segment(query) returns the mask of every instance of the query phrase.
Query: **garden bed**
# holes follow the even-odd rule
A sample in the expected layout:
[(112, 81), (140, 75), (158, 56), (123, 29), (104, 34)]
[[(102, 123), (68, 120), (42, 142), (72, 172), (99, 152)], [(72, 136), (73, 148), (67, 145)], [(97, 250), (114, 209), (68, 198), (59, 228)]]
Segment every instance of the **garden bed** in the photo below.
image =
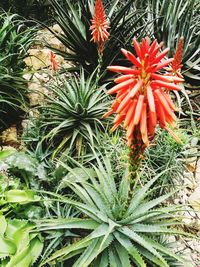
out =
[(2, 63), (0, 77), (0, 133), (1, 150), (0, 155), (0, 266), (14, 267), (45, 266), (99, 267), (170, 266), (194, 267), (200, 265), (200, 159), (199, 146), (200, 128), (198, 96), (199, 85), (199, 18), (197, 1), (180, 2), (173, 5), (167, 1), (150, 1), (146, 3), (139, 1), (83, 1), (60, 3), (56, 0), (52, 0), (49, 16), (53, 14), (49, 21), (55, 21), (51, 26), (45, 26), (43, 22), (34, 26), (16, 15), (2, 13), (0, 34), (2, 33), (0, 48), (2, 52)]

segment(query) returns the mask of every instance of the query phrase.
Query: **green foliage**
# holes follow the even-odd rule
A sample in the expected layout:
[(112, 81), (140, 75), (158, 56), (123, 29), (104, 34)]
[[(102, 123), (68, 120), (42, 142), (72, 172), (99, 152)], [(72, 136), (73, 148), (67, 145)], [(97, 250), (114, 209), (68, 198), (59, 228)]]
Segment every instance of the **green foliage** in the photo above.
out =
[(27, 87), (25, 79), (23, 77), (23, 69), (25, 66), (23, 60), (26, 55), (28, 49), (33, 41), (34, 31), (32, 28), (27, 28), (24, 20), (23, 20), (16, 15), (10, 15), (5, 13), (1, 13), (0, 16), (0, 130), (7, 126), (14, 121), (16, 122), (18, 116), (25, 108), (27, 101), (26, 92), (27, 94)]
[[(48, 92), (45, 104), (39, 107), (39, 116), (30, 122), (30, 127), (24, 135), (24, 139), (28, 145), (29, 152), (0, 151), (0, 266), (5, 267), (53, 266), (60, 267), (68, 266), (79, 267), (128, 267), (135, 266), (142, 267), (159, 266), (163, 267), (182, 266), (191, 266), (179, 254), (172, 251), (167, 240), (169, 235), (193, 236), (183, 231), (180, 213), (182, 206), (169, 205), (172, 196), (178, 190), (170, 190), (169, 185), (175, 180), (179, 184), (178, 178), (182, 176), (185, 145), (188, 141), (187, 135), (180, 133), (184, 145), (179, 145), (166, 133), (159, 131), (153, 144), (146, 152), (140, 176), (136, 182), (130, 181), (128, 149), (119, 130), (111, 135), (107, 132), (109, 120), (103, 120), (102, 116), (110, 105), (110, 101), (105, 91), (106, 84), (99, 88), (95, 79), (98, 62), (97, 46), (91, 40), (90, 21), (94, 12), (94, 0), (63, 1), (50, 0), (56, 21), (64, 33), (53, 33), (65, 45), (65, 52), (55, 48), (50, 48), (71, 63), (74, 74), (59, 74), (47, 84)], [(104, 0), (104, 6), (110, 25), (110, 39), (106, 42), (102, 61), (100, 83), (107, 81), (112, 74), (104, 71), (107, 66), (113, 64), (126, 64), (119, 50), (123, 47), (132, 51), (131, 39), (136, 36), (139, 40), (146, 35), (156, 38), (170, 48), (171, 56), (175, 50), (179, 37), (184, 35), (185, 41), (183, 61), (186, 79), (198, 88), (199, 74), (199, 17), (197, 0), (181, 1), (157, 0), (137, 1)], [(1, 13), (0, 18), (0, 131), (15, 120), (27, 106), (27, 84), (23, 77), (24, 59), (33, 40), (35, 30), (26, 27), (26, 22), (16, 15)], [(6, 4), (13, 10), (21, 12), (26, 16), (34, 16), (33, 11), (49, 3), (37, 0), (23, 1), (10, 0)], [(56, 163), (51, 160), (58, 155)], [(76, 71), (82, 68), (80, 76)], [(45, 20), (48, 12), (41, 20)], [(39, 11), (36, 17), (40, 19)], [(44, 240), (38, 233), (42, 233)], [(106, 152), (106, 157), (101, 156)]]
[(38, 201), (39, 199), (33, 191), (29, 190), (23, 190), (13, 189), (4, 193), (2, 196), (1, 204), (11, 203), (15, 203), (26, 204), (31, 202)]
[(2, 160), (6, 158), (15, 152), (15, 150), (13, 149), (9, 149), (11, 150), (4, 150), (0, 151), (0, 160)]
[(55, 148), (54, 155), (68, 147), (69, 150), (79, 156), (84, 154), (88, 148), (88, 144), (92, 146), (98, 141), (96, 137), (97, 132), (104, 129), (104, 124), (108, 122), (102, 119), (102, 115), (106, 112), (109, 105), (108, 97), (105, 93), (103, 88), (96, 88), (96, 84), (93, 80), (93, 75), (86, 79), (83, 72), (81, 72), (80, 78), (74, 77), (68, 77), (58, 78), (56, 82), (52, 84), (50, 84), (49, 89), (52, 93), (47, 96), (47, 102), (41, 109), (41, 132), (44, 131), (44, 140), (50, 141), (47, 146), (51, 145)]
[(36, 20), (46, 21), (48, 18), (49, 20), (50, 7), (48, 1), (49, 0), (19, 0), (21, 1), (15, 0), (1, 0), (0, 5), (0, 7), (4, 9), (5, 11), (15, 13), (28, 19), (38, 19)]
[[(94, 10), (94, 1), (86, 0), (71, 1), (65, 0), (63, 5), (60, 5), (60, 2), (56, 0), (52, 0), (51, 2), (55, 15), (56, 21), (63, 31), (63, 34), (58, 34), (54, 33), (57, 38), (63, 43), (66, 48), (66, 51), (62, 51), (51, 47), (56, 53), (62, 55), (67, 60), (72, 62), (76, 69), (81, 66), (87, 74), (91, 74), (98, 65), (98, 55), (96, 45), (91, 40), (91, 31), (89, 30)], [(110, 39), (106, 42), (103, 57), (101, 75), (103, 76), (112, 74), (104, 72), (108, 65), (117, 64), (123, 65), (124, 59), (119, 49), (123, 47), (129, 49), (131, 45), (132, 38), (137, 35), (143, 36), (147, 33), (145, 31), (147, 24), (143, 19), (146, 12), (138, 10), (136, 6), (138, 1), (134, 1), (130, 0), (123, 3), (118, 0), (114, 0), (110, 1), (106, 1), (106, 12), (110, 25)], [(101, 83), (107, 78), (108, 77), (102, 77)], [(72, 70), (74, 70), (73, 66)]]
[[(75, 242), (55, 252), (48, 258), (43, 260), (39, 266), (43, 266), (47, 263), (53, 265), (57, 262), (65, 262), (71, 266), (100, 266), (98, 267), (107, 266), (128, 267), (134, 264), (137, 266), (170, 266), (171, 260), (179, 261), (183, 264), (185, 264), (184, 260), (180, 257), (172, 252), (167, 246), (159, 242), (159, 237), (165, 235), (190, 235), (179, 230), (175, 227), (179, 224), (177, 211), (181, 207), (173, 206), (163, 207), (162, 203), (172, 196), (174, 192), (166, 194), (152, 200), (148, 198), (152, 190), (151, 188), (161, 175), (157, 175), (141, 188), (136, 188), (130, 193), (131, 187), (129, 177), (126, 171), (119, 184), (115, 182), (115, 172), (112, 170), (109, 158), (105, 157), (101, 159), (97, 157), (98, 166), (93, 166), (94, 175), (78, 163), (76, 164), (82, 169), (83, 177), (80, 172), (78, 179), (74, 180), (64, 177), (61, 187), (66, 186), (72, 190), (74, 194), (74, 198), (65, 197), (61, 195), (48, 192), (42, 192), (52, 197), (52, 200), (71, 205), (76, 209), (80, 211), (80, 218), (69, 219), (65, 218), (46, 220), (41, 220), (37, 222), (37, 230), (42, 231), (48, 231), (59, 229), (77, 229), (82, 236)], [(77, 170), (75, 172), (67, 166), (65, 166), (69, 172), (76, 176)]]
[(27, 189), (27, 186), (32, 187), (35, 191), (35, 188), (41, 187), (41, 181), (39, 180), (38, 173), (42, 172), (41, 167), (37, 162), (21, 152), (17, 153), (13, 152), (11, 156), (7, 156), (5, 160), (0, 161), (0, 185), (1, 183), (0, 192), (0, 210), (1, 214), (10, 215), (8, 216), (12, 218), (23, 219), (37, 219), (43, 217), (45, 213), (44, 207), (37, 203), (40, 199), (33, 190)]
[(192, 0), (186, 1), (182, 0), (173, 2), (168, 0), (149, 0), (147, 5), (149, 11), (148, 16), (153, 22), (149, 28), (150, 32), (160, 41), (164, 41), (165, 45), (170, 48), (171, 56), (172, 56), (176, 49), (179, 38), (182, 36), (184, 37), (184, 48), (183, 59), (182, 61), (184, 65), (183, 67), (184, 73), (186, 80), (196, 87), (199, 86), (200, 76), (199, 78), (200, 62), (199, 56), (200, 50), (200, 29), (199, 0)]
[(47, 179), (46, 174), (46, 172), (43, 163), (39, 163), (36, 159), (24, 152), (15, 152), (17, 153), (13, 153), (9, 156), (3, 161), (4, 167), (10, 173), (15, 176), (22, 179), (23, 183), (24, 181), (28, 187), (33, 186), (34, 188), (38, 188), (41, 182), (41, 181), (45, 181)]
[(39, 163), (42, 163), (45, 168), (46, 169), (51, 171), (52, 168), (54, 168), (54, 163), (51, 161), (49, 159), (53, 153), (54, 149), (54, 147), (46, 146), (42, 139), (43, 139), (44, 135), (44, 132), (42, 127), (41, 126), (41, 122), (38, 118), (32, 117), (31, 117), (28, 125), (23, 130), (22, 137), (21, 137), (26, 147), (27, 151), (27, 152), (31, 157), (36, 159)]
[(177, 143), (168, 133), (162, 130), (157, 129), (157, 134), (155, 138), (154, 142), (149, 148), (145, 150), (145, 159), (143, 162), (142, 173), (147, 174), (147, 178), (159, 173), (167, 169), (169, 169), (167, 172), (162, 174), (162, 178), (158, 180), (157, 186), (160, 186), (158, 194), (160, 194), (170, 185), (178, 184), (181, 185), (181, 181), (184, 169), (184, 153), (186, 150), (186, 145), (189, 140), (189, 136), (181, 130), (175, 132), (182, 141), (182, 144)]
[(37, 260), (41, 253), (43, 248), (43, 244), (40, 236), (36, 233), (30, 233), (34, 226), (35, 225), (27, 221), (23, 221), (15, 219), (7, 219), (3, 216), (0, 216), (0, 226), (1, 224), (0, 233), (0, 265), (2, 266), (11, 267), (15, 266), (16, 267), (28, 267), (32, 266)]
[[(26, 160), (26, 156), (18, 155), (18, 153), (15, 153), (4, 161), (0, 161), (0, 181), (1, 185), (0, 192), (0, 212), (3, 214), (7, 214), (11, 217), (26, 219), (35, 219), (41, 216), (43, 212), (41, 206), (37, 205), (32, 206), (32, 204), (39, 201), (40, 199), (33, 190), (27, 189), (27, 186), (31, 185), (34, 188), (40, 187), (40, 183), (33, 179), (33, 175), (30, 171), (30, 166), (23, 167), (19, 165), (26, 164), (26, 163), (30, 165), (30, 161)], [(19, 160), (18, 165), (16, 160), (12, 160), (13, 156), (14, 159), (18, 158)], [(35, 174), (34, 179), (37, 174), (35, 169)], [(12, 166), (12, 161), (14, 161), (13, 164)]]
[[(129, 153), (130, 151), (126, 140), (123, 136), (123, 129), (118, 128), (118, 129), (111, 134), (109, 131), (102, 133), (97, 137), (99, 140), (98, 150), (103, 154), (107, 153), (106, 154), (109, 158), (113, 167), (113, 171), (114, 169), (116, 174), (115, 178), (119, 181), (120, 181), (125, 169), (128, 167), (130, 158)], [(95, 157), (93, 153), (92, 153), (88, 159), (89, 154), (85, 161), (92, 160), (95, 162)]]

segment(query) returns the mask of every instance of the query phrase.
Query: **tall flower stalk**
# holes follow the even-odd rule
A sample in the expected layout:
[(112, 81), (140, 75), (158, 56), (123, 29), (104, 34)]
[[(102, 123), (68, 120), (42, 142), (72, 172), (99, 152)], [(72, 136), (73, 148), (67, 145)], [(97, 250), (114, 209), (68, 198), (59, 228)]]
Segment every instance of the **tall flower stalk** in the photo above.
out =
[(151, 43), (149, 38), (147, 37), (139, 43), (135, 38), (133, 41), (133, 45), (137, 56), (130, 52), (124, 49), (121, 49), (122, 53), (133, 66), (132, 67), (114, 66), (109, 66), (108, 70), (121, 74), (113, 81), (117, 84), (107, 92), (110, 94), (116, 94), (116, 98), (112, 105), (111, 109), (103, 116), (106, 117), (116, 112), (116, 116), (114, 120), (114, 125), (111, 130), (113, 131), (121, 124), (126, 130), (126, 135), (129, 146), (131, 150), (131, 158), (136, 164), (140, 162), (143, 156), (144, 149), (149, 145), (150, 141), (154, 138), (156, 125), (158, 124), (161, 128), (165, 129), (178, 141), (180, 141), (171, 128), (175, 125), (176, 118), (175, 114), (176, 108), (170, 96), (169, 92), (173, 90), (181, 90), (178, 84), (184, 80), (180, 77), (176, 76), (165, 68), (174, 62), (174, 58), (165, 58), (169, 50), (168, 48), (160, 51), (164, 43), (158, 43), (156, 39)]
[(109, 32), (107, 31), (109, 28), (109, 27), (104, 10), (102, 0), (96, 0), (95, 4), (94, 15), (91, 21), (92, 25), (90, 27), (92, 37), (91, 41), (92, 41), (97, 44), (98, 56), (97, 78), (97, 83), (100, 77), (100, 70), (102, 63), (102, 59), (105, 42), (108, 40), (109, 36)]

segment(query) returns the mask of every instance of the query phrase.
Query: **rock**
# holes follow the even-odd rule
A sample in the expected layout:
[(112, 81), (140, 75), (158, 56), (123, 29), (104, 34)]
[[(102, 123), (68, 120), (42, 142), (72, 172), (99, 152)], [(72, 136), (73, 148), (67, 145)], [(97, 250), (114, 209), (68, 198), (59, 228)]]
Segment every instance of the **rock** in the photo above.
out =
[(200, 211), (200, 187), (197, 187), (193, 193), (191, 195), (188, 200), (191, 205), (195, 211)]
[(192, 173), (189, 169), (188, 171), (184, 171), (183, 174), (183, 185), (191, 189), (195, 189), (196, 187), (196, 183), (195, 181), (193, 171)]
[[(48, 29), (43, 29), (39, 31), (38, 32), (38, 36), (37, 40), (41, 47), (46, 47), (44, 46), (48, 45), (54, 48), (59, 50), (64, 51), (66, 50), (65, 46), (53, 35)], [(50, 28), (55, 32), (55, 33), (59, 35), (63, 33), (63, 32), (59, 26), (57, 24)]]
[(50, 80), (49, 73), (45, 73), (43, 70), (41, 74), (38, 72), (37, 71), (34, 75), (34, 79), (39, 81), (44, 84), (45, 83), (46, 83)]
[(187, 151), (188, 153), (188, 158), (186, 158), (186, 165), (189, 171), (194, 172), (195, 172), (197, 159), (198, 148), (196, 147), (192, 147)]
[(41, 74), (37, 72), (33, 75), (24, 75), (24, 78), (28, 80), (29, 81), (28, 84), (29, 93), (28, 95), (30, 103), (30, 106), (33, 107), (38, 105), (44, 103), (45, 95), (46, 94), (48, 94), (48, 90), (46, 89), (45, 85), (49, 80), (49, 74), (43, 73)]
[(200, 186), (200, 159), (198, 159), (196, 166), (195, 175), (195, 179), (197, 184)]
[(193, 208), (188, 208), (188, 210), (183, 213), (183, 222), (186, 226), (191, 227), (193, 227), (195, 224), (196, 213), (191, 209)]
[(24, 129), (28, 128), (30, 124), (30, 120), (26, 119), (22, 121), (21, 124), (22, 128)]
[[(25, 64), (29, 67), (30, 67), (35, 70), (39, 70), (43, 68), (50, 67), (51, 64), (50, 59), (50, 50), (46, 48), (42, 49), (29, 49), (29, 56), (24, 59)], [(56, 60), (61, 66), (64, 62), (64, 60), (62, 56), (56, 55)]]
[(15, 150), (17, 149), (12, 146), (2, 146), (0, 151), (7, 151), (5, 150), (13, 151), (17, 151)]
[[(41, 113), (37, 110), (39, 109), (30, 109), (29, 113), (29, 117), (31, 120), (37, 118), (39, 118), (40, 114)], [(30, 121), (31, 123), (33, 122), (31, 121)]]
[(17, 132), (16, 125), (14, 125), (10, 127), (9, 128), (2, 132), (1, 136), (2, 142), (5, 145), (14, 146), (19, 144), (19, 142), (17, 136)]
[(61, 28), (58, 24), (54, 24), (52, 27), (52, 30), (57, 33), (59, 34), (63, 34), (63, 30)]
[(176, 240), (175, 236), (169, 236), (167, 239), (168, 243), (175, 243), (176, 241)]
[(52, 45), (50, 46), (61, 51), (65, 51), (65, 48), (63, 44), (55, 37), (51, 36), (49, 39), (51, 40), (47, 40), (45, 41), (49, 43), (48, 44)]
[(199, 257), (200, 255), (200, 241), (199, 244), (195, 245), (194, 248), (195, 250), (199, 252)]
[(199, 138), (195, 137), (194, 136), (191, 140), (191, 146), (194, 147), (198, 145)]

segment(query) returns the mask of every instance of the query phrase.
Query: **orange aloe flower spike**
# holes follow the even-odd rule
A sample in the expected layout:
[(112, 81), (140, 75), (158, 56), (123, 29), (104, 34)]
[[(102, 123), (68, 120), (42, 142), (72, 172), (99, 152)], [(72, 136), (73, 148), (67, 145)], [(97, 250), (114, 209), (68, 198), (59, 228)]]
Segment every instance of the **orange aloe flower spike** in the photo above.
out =
[(109, 36), (109, 32), (107, 30), (110, 28), (106, 19), (106, 18), (103, 5), (102, 0), (96, 0), (95, 4), (94, 15), (91, 21), (92, 25), (90, 27), (92, 38), (91, 40), (95, 42), (93, 43), (97, 43), (98, 49), (99, 53), (103, 52), (104, 47), (104, 43), (108, 40)]
[(136, 53), (141, 60), (141, 55), (142, 57), (141, 53), (141, 49), (139, 44), (136, 39), (135, 37), (133, 40), (133, 45), (135, 49)]
[(111, 129), (110, 131), (112, 132), (116, 130), (117, 127), (121, 124), (125, 117), (125, 115), (123, 115), (119, 118), (121, 119), (118, 119), (118, 120)]
[[(155, 39), (151, 45), (149, 38), (144, 38), (140, 44), (134, 37), (133, 44), (136, 54), (134, 55), (130, 52), (124, 49), (120, 49), (122, 53), (132, 65), (131, 67), (117, 66), (109, 66), (107, 70), (121, 74), (113, 81), (117, 84), (107, 91), (110, 94), (116, 94), (116, 101), (118, 101), (118, 105), (108, 113), (116, 113), (117, 117), (114, 127), (115, 129), (120, 120), (127, 133), (128, 143), (132, 149), (139, 144), (142, 148), (148, 146), (150, 139), (151, 141), (155, 134), (156, 123), (160, 125), (160, 127), (165, 128), (169, 123), (172, 127), (176, 118), (174, 112), (176, 108), (168, 94), (168, 91), (182, 89), (176, 84), (183, 81), (183, 80), (178, 72), (175, 76), (169, 68), (174, 59), (175, 58), (164, 59), (169, 49), (167, 48), (160, 52), (163, 42), (159, 43)], [(146, 117), (146, 121), (145, 123), (144, 117)]]
[(168, 104), (172, 110), (177, 111), (177, 109), (170, 97), (169, 94), (166, 93), (161, 91), (162, 94), (165, 98), (168, 103)]
[(160, 60), (164, 58), (169, 51), (169, 48), (167, 48), (161, 52), (151, 63), (151, 64), (155, 64), (159, 62), (160, 62)]
[(53, 51), (50, 51), (50, 58), (51, 68), (54, 72), (55, 71), (59, 69), (59, 65), (56, 59), (56, 56)]
[(122, 112), (125, 107), (126, 109), (127, 104), (128, 106), (131, 101), (131, 99), (129, 93), (128, 93), (121, 102), (116, 112), (118, 113)]
[(180, 70), (182, 66), (181, 64), (183, 52), (184, 38), (182, 37), (181, 36), (178, 42), (177, 48), (174, 55), (174, 60), (171, 65), (172, 71), (176, 73), (176, 72)]
[(162, 106), (159, 102), (160, 101), (157, 101), (156, 108), (157, 117), (159, 124), (161, 128), (164, 128), (166, 124), (166, 118), (164, 110)]

